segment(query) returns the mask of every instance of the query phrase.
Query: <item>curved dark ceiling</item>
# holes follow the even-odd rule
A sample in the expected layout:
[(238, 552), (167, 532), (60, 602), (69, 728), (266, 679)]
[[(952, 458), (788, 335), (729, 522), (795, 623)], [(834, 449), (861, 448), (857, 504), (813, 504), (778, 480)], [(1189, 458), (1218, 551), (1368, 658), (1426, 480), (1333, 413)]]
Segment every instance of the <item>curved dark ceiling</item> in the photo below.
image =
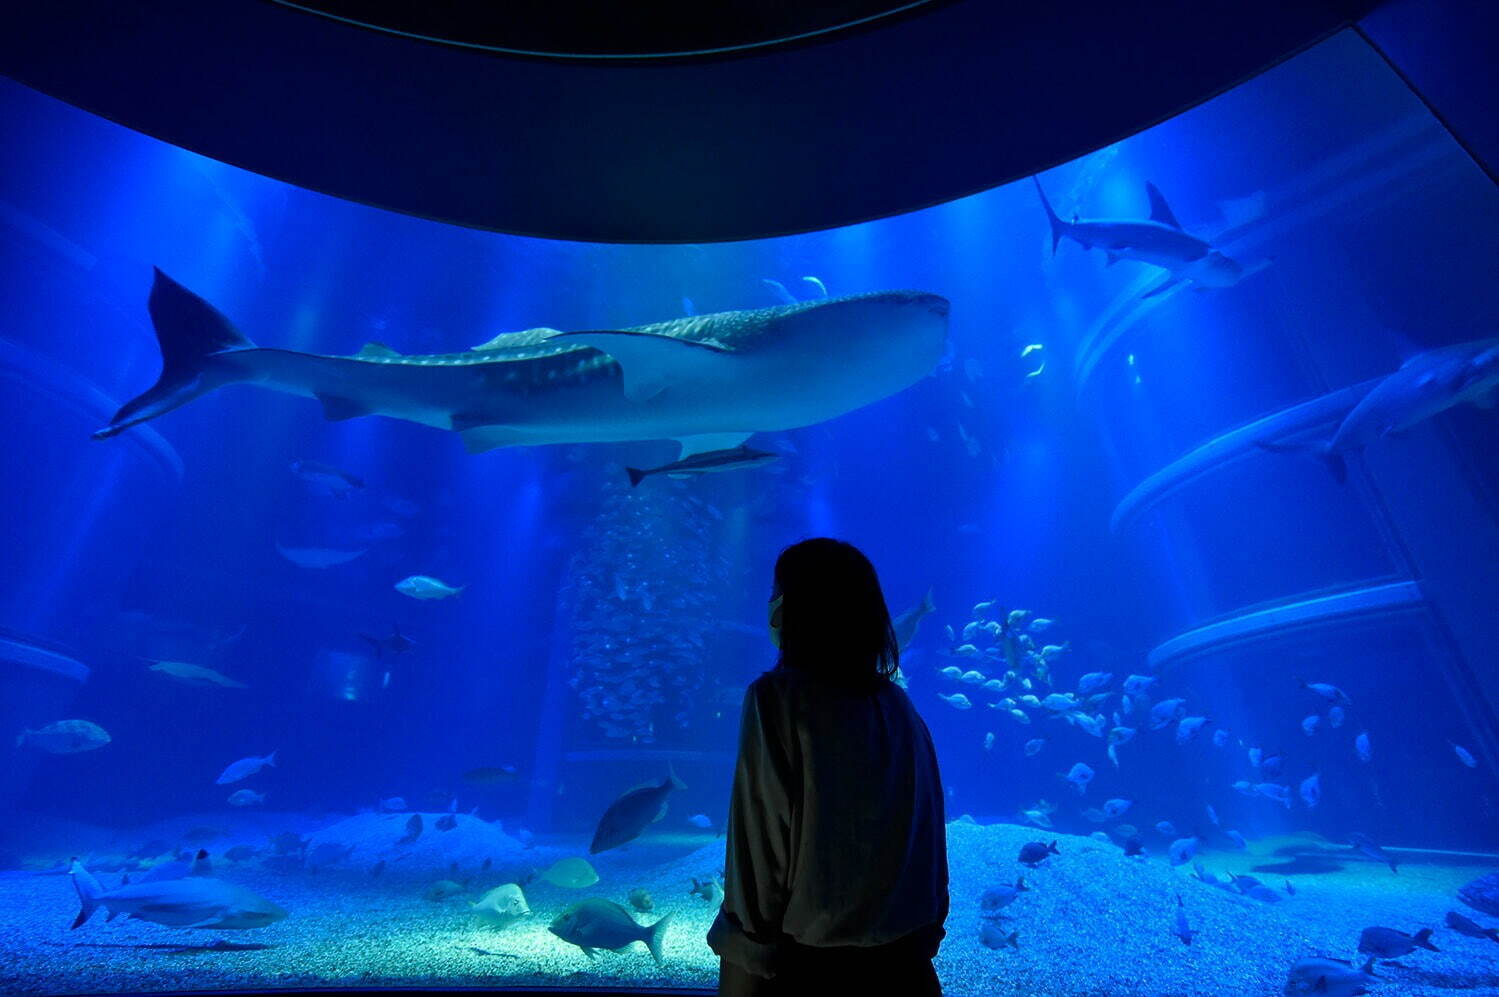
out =
[[(1221, 91), (1346, 25), (1373, 4), (1354, 0), (1126, 0), (1017, 4), (969, 0), (925, 6), (851, 29), (725, 56), (668, 59), (553, 59), (506, 55), (366, 28), (265, 0), (52, 1), (0, 6), (0, 71), (47, 94), (201, 154), (295, 184), (380, 207), (469, 226), (545, 237), (624, 242), (700, 242), (750, 238), (844, 225), (919, 208), (1008, 182), (1122, 138)], [(579, 49), (599, 32), (572, 32), (559, 20), (545, 49)], [(686, 51), (643, 33), (629, 43), (637, 51)]]
[(410, 37), (510, 54), (557, 58), (665, 58), (725, 53), (809, 39), (937, 5), (951, 0), (840, 0), (811, 4), (772, 0), (656, 0), (650, 3), (626, 3), (619, 0), (551, 0), (545, 3), (476, 3), (471, 0), (274, 0), (279, 3), (365, 27), (398, 33)]

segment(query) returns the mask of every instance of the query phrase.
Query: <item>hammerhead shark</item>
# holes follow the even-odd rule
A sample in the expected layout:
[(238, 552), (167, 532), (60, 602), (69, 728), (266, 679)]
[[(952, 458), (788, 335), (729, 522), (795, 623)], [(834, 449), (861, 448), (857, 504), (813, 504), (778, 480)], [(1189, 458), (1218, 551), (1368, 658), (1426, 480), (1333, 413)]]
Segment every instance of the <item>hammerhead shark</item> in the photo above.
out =
[(257, 347), (212, 305), (157, 269), (147, 305), (162, 353), (162, 372), (155, 385), (123, 406), (93, 438), (106, 439), (225, 385), (243, 382), (318, 400), (330, 421), (377, 414), (461, 433), (470, 453), (517, 445), (674, 439), (683, 445), (679, 458), (740, 445), (755, 432), (785, 430), (819, 423), (899, 392), (932, 371), (945, 347), (950, 302), (936, 294), (914, 291), (887, 291), (759, 309), (722, 312), (621, 329), (565, 332), (545, 327), (504, 334), (462, 353), (406, 356), (375, 342), (348, 357)]

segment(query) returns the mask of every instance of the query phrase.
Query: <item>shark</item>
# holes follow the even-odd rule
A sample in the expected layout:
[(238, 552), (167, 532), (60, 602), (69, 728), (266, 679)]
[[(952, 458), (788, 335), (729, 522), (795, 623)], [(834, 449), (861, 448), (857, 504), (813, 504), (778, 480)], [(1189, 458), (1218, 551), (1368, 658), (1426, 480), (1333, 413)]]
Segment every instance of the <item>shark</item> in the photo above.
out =
[(1101, 219), (1064, 221), (1055, 213), (1038, 179), (1032, 177), (1050, 224), (1054, 256), (1063, 237), (1069, 238), (1086, 249), (1101, 248), (1106, 252), (1108, 267), (1122, 259), (1146, 263), (1170, 271), (1170, 277), (1143, 295), (1145, 299), (1159, 295), (1180, 283), (1187, 282), (1200, 289), (1229, 287), (1237, 283), (1248, 273), (1245, 267), (1216, 249), (1208, 242), (1190, 234), (1183, 229), (1160, 191), (1149, 181), (1145, 185), (1150, 205), (1150, 219)]
[(329, 421), (379, 414), (459, 433), (470, 453), (514, 446), (674, 439), (682, 444), (679, 458), (740, 446), (755, 432), (787, 430), (820, 423), (897, 393), (933, 371), (945, 350), (950, 302), (924, 291), (882, 291), (753, 310), (720, 312), (619, 329), (568, 331), (542, 327), (503, 334), (461, 353), (406, 356), (375, 342), (349, 357), (258, 347), (214, 306), (156, 268), (147, 306), (161, 351), (162, 371), (155, 385), (125, 404), (93, 438), (107, 439), (229, 384), (244, 383), (317, 400)]
[(1401, 433), (1420, 422), (1463, 403), (1491, 409), (1499, 402), (1499, 337), (1471, 341), (1434, 349), (1411, 356), (1400, 368), (1382, 379), (1347, 413), (1329, 440), (1308, 442), (1257, 441), (1258, 446), (1268, 451), (1310, 454), (1322, 460), (1339, 484), (1347, 480), (1346, 457), (1389, 435)]
[(113, 890), (107, 890), (74, 858), (69, 869), (82, 906), (71, 927), (75, 929), (85, 923), (101, 905), (109, 910), (109, 921), (121, 914), (175, 928), (194, 929), (241, 930), (262, 927), (283, 919), (288, 915), (286, 910), (245, 888), (198, 873), (190, 873), (187, 877), (135, 884), (126, 883)]
[(632, 467), (626, 469), (632, 488), (638, 485), (644, 478), (656, 474), (665, 474), (674, 478), (686, 478), (705, 474), (758, 466), (778, 459), (780, 455), (773, 452), (757, 450), (743, 445), (731, 449), (702, 452), (691, 457), (653, 468), (644, 469)]

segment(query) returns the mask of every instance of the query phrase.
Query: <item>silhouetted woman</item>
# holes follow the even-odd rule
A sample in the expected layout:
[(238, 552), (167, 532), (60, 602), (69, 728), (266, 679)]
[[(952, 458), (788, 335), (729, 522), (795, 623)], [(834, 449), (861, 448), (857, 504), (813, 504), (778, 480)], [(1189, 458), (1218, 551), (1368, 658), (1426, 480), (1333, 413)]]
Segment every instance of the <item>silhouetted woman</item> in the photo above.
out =
[(892, 680), (899, 662), (896, 640), (875, 569), (861, 551), (840, 541), (818, 537), (788, 547), (778, 558), (769, 609), (771, 639), (781, 649), (778, 665), (751, 683), (744, 700), (738, 757), (728, 817), (724, 902), (707, 940), (721, 958), (720, 994), (724, 997), (876, 993), (915, 997), (941, 994), (931, 961), (938, 949), (949, 904), (942, 784), (929, 731), (903, 689)]

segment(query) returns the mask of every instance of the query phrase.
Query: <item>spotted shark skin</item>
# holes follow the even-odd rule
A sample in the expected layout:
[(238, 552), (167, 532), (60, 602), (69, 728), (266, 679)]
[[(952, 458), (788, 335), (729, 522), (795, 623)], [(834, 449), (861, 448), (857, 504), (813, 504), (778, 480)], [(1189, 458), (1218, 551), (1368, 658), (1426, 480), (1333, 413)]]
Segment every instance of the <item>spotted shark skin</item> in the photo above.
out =
[(348, 357), (257, 347), (210, 304), (157, 269), (148, 305), (162, 351), (163, 371), (156, 385), (126, 404), (94, 438), (106, 439), (227, 384), (245, 383), (321, 401), (326, 418), (337, 420), (377, 414), (462, 433), (471, 452), (513, 445), (703, 438), (703, 444), (684, 443), (683, 454), (736, 445), (755, 432), (785, 430), (821, 422), (894, 394), (932, 372), (945, 347), (949, 303), (938, 295), (915, 291), (887, 291), (759, 309), (713, 313), (625, 329), (566, 332), (544, 327), (500, 335), (476, 348), (457, 353), (406, 356), (375, 343)]

